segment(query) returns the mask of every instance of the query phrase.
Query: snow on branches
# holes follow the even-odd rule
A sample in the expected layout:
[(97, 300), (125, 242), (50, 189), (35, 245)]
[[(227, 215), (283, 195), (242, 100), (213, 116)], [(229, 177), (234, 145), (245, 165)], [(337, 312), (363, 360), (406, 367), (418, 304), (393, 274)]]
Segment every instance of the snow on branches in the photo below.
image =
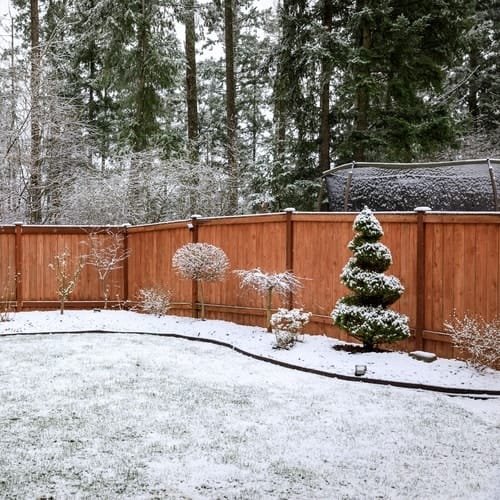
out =
[(213, 245), (205, 243), (189, 243), (177, 249), (173, 256), (172, 261), (172, 265), (182, 278), (196, 280), (199, 287), (201, 307), (201, 318), (204, 319), (205, 315), (205, 309), (203, 295), (203, 282), (209, 282), (222, 281), (229, 267), (229, 259), (223, 250)]
[(270, 322), (274, 332), (276, 340), (276, 348), (281, 348), (288, 349), (293, 346), (303, 332), (304, 327), (310, 320), (311, 316), (311, 312), (305, 312), (301, 309), (289, 309), (279, 308), (277, 312), (272, 315)]
[(271, 315), (273, 292), (283, 298), (287, 298), (288, 295), (295, 292), (303, 285), (293, 272), (287, 271), (280, 273), (269, 273), (261, 271), (259, 267), (251, 270), (239, 270), (233, 271), (240, 277), (240, 287), (252, 289), (265, 298), (266, 310), (266, 319), (268, 332), (272, 332)]
[(392, 257), (388, 248), (378, 241), (383, 235), (382, 227), (371, 211), (366, 206), (355, 220), (353, 226), (356, 235), (348, 245), (353, 254), (344, 268), (340, 276), (342, 282), (353, 293), (339, 299), (331, 314), (334, 324), (345, 330), (352, 336), (363, 342), (363, 346), (368, 350), (373, 349), (377, 344), (401, 340), (409, 336), (408, 317), (386, 308), (401, 297), (404, 289), (397, 277), (383, 274), (392, 263)]
[(63, 314), (65, 302), (76, 287), (82, 271), (85, 265), (85, 256), (79, 256), (76, 264), (73, 264), (69, 250), (66, 247), (61, 253), (54, 256), (54, 261), (49, 264), (49, 268), (53, 270), (56, 274), (57, 287), (57, 291), (60, 301), (60, 313)]
[(87, 263), (95, 268), (98, 274), (101, 289), (101, 293), (104, 299), (106, 310), (111, 291), (111, 287), (108, 281), (111, 271), (122, 268), (122, 262), (128, 258), (130, 252), (125, 248), (124, 241), (124, 234), (109, 229), (104, 231), (96, 232), (89, 234), (89, 252), (87, 256)]
[(140, 289), (138, 293), (138, 301), (143, 312), (160, 317), (166, 314), (170, 308), (171, 304), (171, 297), (172, 295), (170, 291), (159, 287), (148, 288)]
[(458, 348), (461, 354), (467, 355), (466, 362), (481, 372), (487, 367), (498, 369), (500, 368), (500, 316), (498, 316), (488, 323), (482, 316), (466, 314), (460, 319), (455, 312), (451, 319), (444, 324), (446, 330), (451, 336), (454, 347)]

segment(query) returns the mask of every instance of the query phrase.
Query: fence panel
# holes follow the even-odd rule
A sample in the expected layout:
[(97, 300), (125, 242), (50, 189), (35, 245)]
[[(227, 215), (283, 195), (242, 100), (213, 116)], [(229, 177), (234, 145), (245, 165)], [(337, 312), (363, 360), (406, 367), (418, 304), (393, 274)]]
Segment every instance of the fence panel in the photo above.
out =
[(139, 290), (143, 288), (159, 287), (171, 291), (173, 304), (172, 313), (179, 314), (191, 314), (192, 285), (190, 281), (181, 279), (172, 268), (172, 257), (176, 250), (183, 245), (192, 241), (192, 235), (186, 222), (174, 223), (135, 227), (128, 230), (128, 246), (130, 253), (128, 265), (128, 285), (129, 299), (133, 301), (137, 300)]
[(15, 283), (16, 277), (15, 246), (15, 230), (13, 226), (6, 226), (0, 229), (0, 303), (4, 304), (6, 302), (15, 301), (16, 287)]
[[(285, 217), (281, 215), (246, 216), (222, 219), (208, 219), (200, 222), (198, 241), (213, 244), (223, 249), (229, 258), (231, 269), (224, 283), (214, 283), (206, 286), (205, 297), (207, 304), (207, 317), (216, 317), (245, 324), (264, 325), (263, 298), (253, 291), (241, 288), (239, 279), (234, 270), (259, 268), (266, 272), (282, 272), (286, 270), (286, 226)], [(281, 303), (276, 297), (273, 307), (279, 307)]]
[(426, 269), (425, 286), (426, 290), (425, 311), (425, 327), (428, 338), (425, 343), (425, 348), (443, 356), (453, 356), (454, 352), (450, 339), (442, 334), (445, 330), (444, 324), (455, 314), (460, 318), (465, 314), (479, 315), (489, 322), (498, 316), (500, 308), (500, 291), (499, 287), (500, 269), (500, 216), (496, 214), (471, 215), (467, 214), (433, 214), (426, 215)]
[[(61, 226), (0, 226), (0, 283), (2, 290), (0, 301), (17, 300), (18, 309), (57, 307), (56, 274), (48, 266), (65, 248), (75, 257), (89, 253), (89, 233), (95, 233), (104, 242), (110, 240), (109, 231), (124, 232), (123, 246), (130, 251), (128, 261), (112, 272), (109, 281), (111, 286), (110, 299), (115, 301), (136, 300), (139, 289), (157, 286), (172, 290), (173, 314), (192, 315), (197, 289), (190, 280), (182, 280), (172, 268), (172, 256), (179, 247), (189, 242), (207, 242), (221, 247), (230, 259), (231, 271), (224, 282), (205, 286), (207, 317), (264, 326), (263, 298), (253, 291), (241, 289), (234, 270), (260, 267), (263, 271), (278, 272), (291, 269), (303, 280), (304, 288), (293, 297), (293, 305), (311, 311), (314, 317), (308, 331), (336, 336), (348, 340), (348, 336), (332, 326), (330, 315), (336, 301), (349, 291), (339, 281), (340, 272), (352, 254), (346, 247), (353, 236), (352, 225), (355, 214), (337, 213), (281, 213), (250, 216), (201, 219), (125, 228), (88, 228)], [(500, 306), (500, 213), (479, 214), (431, 213), (418, 215), (413, 213), (377, 213), (385, 232), (382, 242), (390, 248), (394, 262), (388, 272), (398, 277), (405, 287), (405, 292), (394, 308), (409, 316), (411, 329), (417, 336), (399, 346), (406, 349), (415, 348), (421, 331), (421, 348), (448, 357), (455, 355), (449, 336), (445, 334), (444, 324), (452, 315), (477, 314), (488, 320), (498, 317)], [(96, 269), (86, 265), (76, 289), (68, 302), (69, 307), (102, 307), (103, 295)], [(283, 306), (286, 301), (275, 299), (273, 307)], [(420, 267), (417, 255), (422, 255)]]

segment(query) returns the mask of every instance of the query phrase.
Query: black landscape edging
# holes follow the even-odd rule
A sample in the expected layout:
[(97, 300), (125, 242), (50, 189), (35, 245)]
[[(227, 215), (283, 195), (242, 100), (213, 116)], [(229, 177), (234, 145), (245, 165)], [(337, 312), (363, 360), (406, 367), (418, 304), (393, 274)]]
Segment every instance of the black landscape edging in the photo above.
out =
[(442, 393), (451, 396), (461, 396), (478, 399), (489, 399), (495, 397), (500, 397), (500, 390), (496, 390), (466, 389), (462, 388), (437, 386), (428, 384), (421, 384), (388, 380), (372, 378), (359, 377), (347, 375), (296, 365), (250, 352), (218, 339), (210, 339), (210, 338), (173, 333), (144, 332), (105, 330), (85, 330), (79, 331), (39, 332), (17, 332), (0, 334), (0, 338), (4, 337), (23, 336), (31, 336), (42, 335), (46, 336), (55, 335), (66, 335), (99, 334), (144, 335), (174, 338), (211, 344), (228, 348), (238, 353), (254, 359), (282, 367), (329, 378), (333, 378), (346, 381), (366, 383), (369, 384), (391, 386), (401, 388), (421, 390)]

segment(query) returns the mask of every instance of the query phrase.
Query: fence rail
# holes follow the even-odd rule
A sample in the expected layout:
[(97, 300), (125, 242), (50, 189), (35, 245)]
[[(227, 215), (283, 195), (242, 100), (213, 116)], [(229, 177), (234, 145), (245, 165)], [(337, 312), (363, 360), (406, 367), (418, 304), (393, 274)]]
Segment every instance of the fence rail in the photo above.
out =
[[(197, 287), (189, 281), (180, 279), (172, 268), (171, 259), (176, 249), (187, 242), (206, 242), (222, 247), (230, 259), (232, 270), (259, 267), (267, 272), (290, 270), (303, 279), (304, 288), (288, 300), (289, 304), (313, 312), (308, 331), (350, 340), (348, 336), (333, 326), (329, 315), (337, 299), (348, 292), (339, 280), (339, 275), (350, 256), (347, 244), (353, 237), (352, 226), (355, 213), (308, 213), (288, 211), (283, 213), (217, 218), (193, 218), (189, 220), (130, 227), (112, 227), (29, 226), (20, 224), (0, 227), (0, 285), (3, 289), (0, 301), (14, 303), (17, 310), (56, 308), (58, 303), (55, 275), (48, 267), (55, 255), (65, 248), (74, 256), (84, 254), (92, 233), (104, 238), (109, 231), (122, 232), (124, 249), (129, 252), (129, 258), (111, 274), (111, 306), (134, 301), (141, 287), (162, 286), (172, 291), (174, 302), (172, 313), (183, 315), (198, 315)], [(386, 233), (382, 240), (392, 251), (393, 264), (389, 272), (399, 277), (406, 291), (394, 307), (409, 316), (412, 337), (398, 346), (404, 349), (425, 349), (447, 358), (455, 355), (449, 336), (444, 331), (444, 324), (455, 311), (459, 317), (467, 313), (480, 315), (488, 321), (497, 317), (500, 309), (500, 213), (451, 213), (421, 212), (386, 213), (376, 213)], [(262, 301), (256, 294), (241, 289), (236, 274), (230, 273), (224, 283), (207, 283), (205, 293), (207, 317), (263, 326), (265, 316)], [(66, 307), (103, 307), (103, 299), (96, 270), (87, 265), (83, 272), (78, 286), (67, 303)], [(274, 307), (281, 305), (276, 299)]]

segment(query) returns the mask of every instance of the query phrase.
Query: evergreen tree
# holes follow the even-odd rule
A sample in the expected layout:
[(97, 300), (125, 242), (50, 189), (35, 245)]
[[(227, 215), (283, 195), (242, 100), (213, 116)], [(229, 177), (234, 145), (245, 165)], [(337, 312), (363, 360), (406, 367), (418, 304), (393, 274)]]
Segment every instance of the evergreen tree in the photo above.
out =
[[(500, 63), (500, 32), (498, 28), (500, 21), (500, 2), (496, 0), (473, 0), (473, 10), (470, 19), (470, 27), (464, 39), (464, 53), (459, 65), (450, 72), (448, 87), (442, 99), (450, 103), (456, 110), (456, 118), (460, 121), (461, 139), (460, 149), (455, 154), (462, 158), (476, 158), (495, 157), (499, 156), (498, 134), (500, 126), (500, 108), (499, 104), (500, 86), (500, 76), (498, 70)], [(454, 151), (444, 151), (447, 156), (453, 155)]]
[(280, 39), (275, 63), (276, 71), (274, 86), (274, 152), (272, 189), (274, 200), (274, 209), (282, 209), (289, 206), (304, 210), (317, 210), (322, 173), (330, 165), (333, 146), (336, 142), (337, 118), (334, 114), (335, 101), (332, 97), (345, 66), (346, 51), (342, 39), (345, 29), (345, 2), (330, 0), (321, 0), (314, 2), (304, 2), (300, 0), (285, 0), (279, 13), (280, 25)]
[(366, 206), (361, 213), (355, 219), (353, 227), (355, 236), (348, 246), (353, 255), (341, 273), (341, 282), (354, 293), (339, 299), (332, 313), (334, 324), (345, 330), (352, 336), (361, 341), (366, 350), (372, 350), (377, 344), (392, 342), (404, 339), (409, 336), (408, 317), (387, 308), (402, 296), (404, 289), (397, 277), (383, 274), (392, 263), (392, 257), (389, 249), (379, 241), (383, 234), (382, 227), (371, 211)]
[(439, 99), (445, 90), (447, 72), (456, 62), (461, 50), (462, 39), (467, 30), (470, 8), (470, 0), (453, 0), (410, 2), (403, 0), (357, 0), (349, 15), (350, 44), (349, 65), (340, 92), (341, 99), (349, 105), (341, 107), (346, 133), (342, 133), (342, 142), (339, 151), (341, 156), (347, 159), (379, 161), (411, 161), (423, 154), (438, 150), (445, 145), (452, 143), (455, 137), (455, 125), (449, 103)]

